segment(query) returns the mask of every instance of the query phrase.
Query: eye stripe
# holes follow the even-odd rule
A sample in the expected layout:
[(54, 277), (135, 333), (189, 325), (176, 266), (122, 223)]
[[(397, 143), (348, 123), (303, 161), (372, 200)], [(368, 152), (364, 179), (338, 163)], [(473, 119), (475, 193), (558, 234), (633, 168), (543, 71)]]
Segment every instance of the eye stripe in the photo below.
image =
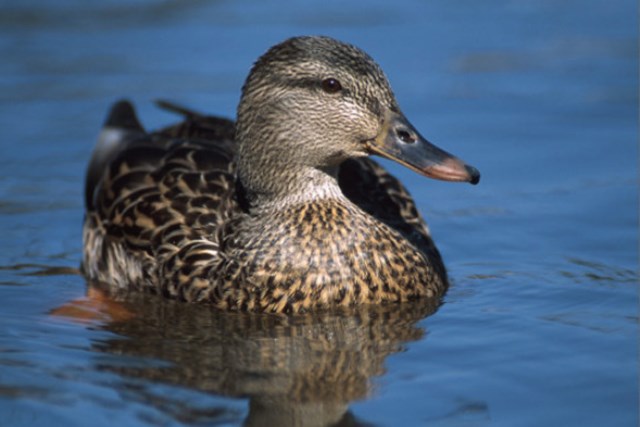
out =
[[(323, 86), (324, 82), (329, 79), (322, 80), (322, 81), (316, 78), (309, 77), (297, 78), (279, 78), (271, 77), (271, 83), (275, 83), (279, 86), (285, 88), (297, 88), (313, 90), (320, 90), (326, 91)], [(349, 97), (352, 95), (351, 91), (345, 88), (341, 85), (337, 79), (333, 79), (340, 84), (340, 88), (339, 92), (343, 95), (341, 96)]]

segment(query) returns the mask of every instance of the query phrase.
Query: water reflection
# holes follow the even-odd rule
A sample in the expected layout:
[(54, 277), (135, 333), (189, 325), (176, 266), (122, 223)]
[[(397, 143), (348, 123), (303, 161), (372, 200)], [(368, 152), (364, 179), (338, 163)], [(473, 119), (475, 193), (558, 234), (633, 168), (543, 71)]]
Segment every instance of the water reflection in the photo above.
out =
[(638, 280), (637, 272), (629, 269), (606, 265), (602, 263), (578, 258), (568, 258), (567, 262), (571, 265), (571, 269), (561, 270), (559, 274), (577, 283), (596, 283), (606, 285), (613, 285), (625, 283), (636, 284)]
[[(117, 355), (149, 358), (171, 363), (161, 363), (125, 365), (106, 365), (99, 368), (115, 372), (125, 377), (184, 386), (227, 396), (249, 398), (249, 413), (245, 421), (246, 426), (275, 425), (308, 426), (341, 425), (362, 425), (348, 410), (349, 403), (366, 397), (370, 390), (372, 377), (383, 374), (385, 357), (401, 349), (403, 344), (423, 337), (424, 331), (415, 323), (436, 311), (437, 302), (428, 301), (412, 304), (360, 308), (347, 311), (318, 313), (293, 317), (215, 312), (207, 307), (167, 301), (154, 296), (136, 294), (117, 298), (123, 307), (133, 314), (129, 319), (107, 323), (103, 328), (122, 336), (95, 344), (95, 350)], [(158, 402), (141, 390), (135, 400), (156, 406)], [(189, 408), (182, 408), (180, 418), (188, 417)], [(193, 407), (194, 412), (203, 410)]]

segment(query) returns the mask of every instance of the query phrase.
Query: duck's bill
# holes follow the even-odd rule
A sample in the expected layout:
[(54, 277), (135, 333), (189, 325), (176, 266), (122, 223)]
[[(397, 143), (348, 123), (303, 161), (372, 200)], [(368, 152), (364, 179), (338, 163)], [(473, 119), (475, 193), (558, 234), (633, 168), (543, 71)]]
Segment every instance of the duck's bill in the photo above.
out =
[(368, 148), (370, 152), (395, 161), (421, 174), (431, 178), (449, 181), (469, 182), (476, 185), (480, 179), (480, 174), (477, 169), (466, 164), (456, 157), (432, 144), (420, 135), (401, 113), (390, 113), (385, 121), (385, 128), (377, 138), (368, 142)]

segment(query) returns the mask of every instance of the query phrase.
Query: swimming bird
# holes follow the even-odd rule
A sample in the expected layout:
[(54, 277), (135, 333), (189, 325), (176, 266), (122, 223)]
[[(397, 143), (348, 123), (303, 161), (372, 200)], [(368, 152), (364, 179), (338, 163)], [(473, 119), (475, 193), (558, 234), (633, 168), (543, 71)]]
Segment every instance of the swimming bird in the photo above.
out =
[(376, 155), (391, 159), (427, 177), (453, 181), (479, 182), (480, 172), (427, 141), (404, 116), (381, 68), (370, 56), (354, 46), (323, 36), (293, 37), (269, 49), (254, 64), (244, 84), (235, 121), (203, 115), (169, 103), (160, 104), (185, 116), (183, 122), (154, 132), (145, 132), (128, 100), (113, 105), (91, 159), (86, 178), (86, 211), (83, 233), (84, 246), (82, 268), (89, 281), (105, 284), (112, 290), (144, 290), (185, 301), (207, 303), (224, 310), (287, 313), (361, 304), (380, 304), (441, 297), (448, 287), (446, 270), (425, 223), (404, 185), (368, 156)]

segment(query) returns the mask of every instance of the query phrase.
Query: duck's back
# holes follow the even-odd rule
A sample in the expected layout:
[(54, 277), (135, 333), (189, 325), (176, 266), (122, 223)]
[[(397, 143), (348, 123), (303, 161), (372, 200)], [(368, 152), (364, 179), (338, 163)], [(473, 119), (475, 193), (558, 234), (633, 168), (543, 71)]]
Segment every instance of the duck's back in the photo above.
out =
[[(229, 120), (201, 115), (167, 104), (163, 106), (184, 114), (185, 120), (177, 125), (147, 134), (139, 124), (132, 107), (127, 101), (121, 101), (113, 106), (87, 172), (86, 193), (87, 212), (84, 227), (84, 248), (83, 271), (90, 280), (104, 283), (119, 289), (142, 289), (189, 301), (205, 300), (216, 284), (210, 282), (210, 273), (221, 261), (218, 244), (221, 225), (230, 218), (243, 213), (242, 197), (237, 195), (235, 159), (234, 124)], [(345, 161), (339, 170), (339, 184), (345, 195), (364, 212), (398, 232), (429, 259), (439, 276), (446, 277), (439, 254), (411, 198), (400, 182), (369, 158)]]
[[(188, 114), (180, 124), (148, 134), (139, 126), (132, 106), (126, 101), (120, 101), (112, 108), (96, 148), (87, 173), (86, 190), (87, 211), (84, 228), (84, 251), (83, 270), (90, 279), (121, 288), (139, 287), (165, 293), (172, 293), (166, 280), (160, 281), (158, 267), (173, 259), (178, 262), (176, 255), (198, 245), (212, 254), (215, 261), (216, 244), (215, 233), (218, 226), (236, 210), (234, 165), (235, 147), (233, 142), (234, 123), (226, 119)], [(195, 261), (191, 259), (191, 266), (195, 268)]]

